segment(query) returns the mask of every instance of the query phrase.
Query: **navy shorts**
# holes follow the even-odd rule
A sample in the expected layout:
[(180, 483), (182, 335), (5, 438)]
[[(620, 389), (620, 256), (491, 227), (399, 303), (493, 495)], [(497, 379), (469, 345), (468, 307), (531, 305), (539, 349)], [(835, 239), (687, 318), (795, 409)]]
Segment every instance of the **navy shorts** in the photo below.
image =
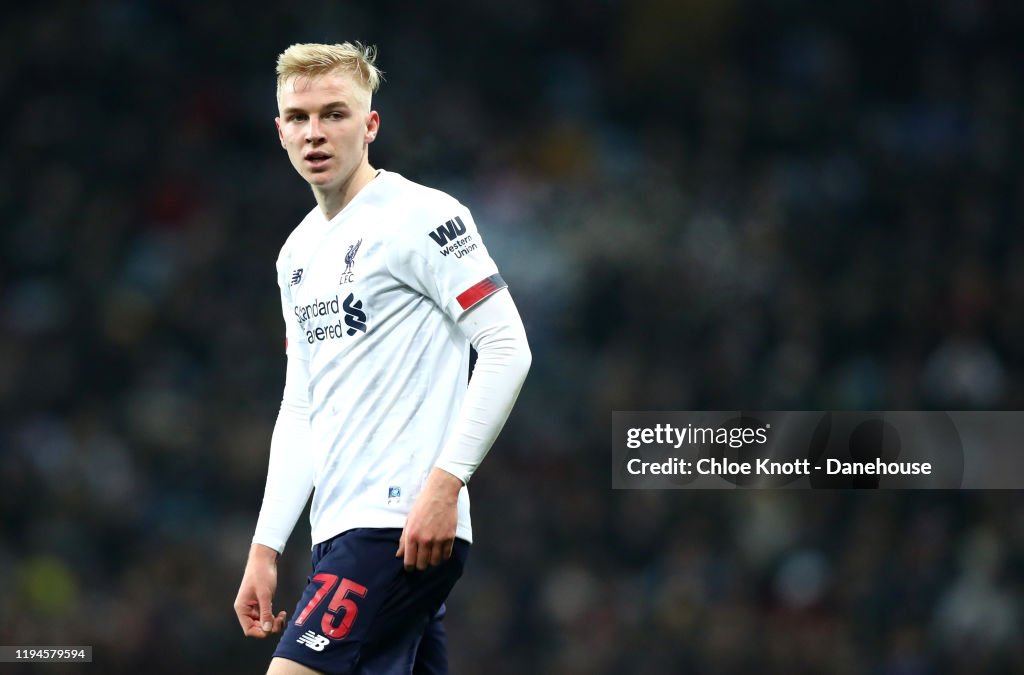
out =
[(388, 675), (402, 673), (442, 675), (447, 673), (447, 649), (442, 620), (445, 612), (444, 601), (463, 571), (469, 548), (468, 542), (456, 539), (452, 556), (440, 565), (421, 571), (405, 572), (402, 558), (395, 558), (401, 529), (361, 528), (347, 531), (312, 548), (313, 573), (274, 654), (328, 674)]

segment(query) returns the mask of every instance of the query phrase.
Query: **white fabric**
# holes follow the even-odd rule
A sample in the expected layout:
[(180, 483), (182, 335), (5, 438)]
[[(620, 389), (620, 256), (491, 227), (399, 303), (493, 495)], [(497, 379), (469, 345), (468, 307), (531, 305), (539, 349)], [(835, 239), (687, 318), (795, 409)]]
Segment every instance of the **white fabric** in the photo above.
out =
[(289, 356), (282, 403), (272, 436), (266, 487), (253, 541), (283, 552), (287, 540), (308, 500), (313, 487), (313, 465), (310, 459), (309, 427), (308, 377), (306, 361)]
[[(278, 260), (278, 275), (286, 324), (288, 360), (307, 364), (308, 441), (314, 488), (311, 518), (313, 544), (355, 527), (403, 527), (408, 510), (444, 449), (446, 470), (468, 478), (486, 451), (449, 440), (457, 423), (489, 446), (509, 411), (496, 410), (497, 428), (488, 432), (479, 410), (459, 423), (468, 375), (469, 340), (456, 323), (468, 308), (504, 286), (467, 209), (448, 195), (411, 182), (394, 173), (381, 171), (333, 220), (327, 222), (318, 208), (309, 213), (285, 243)], [(495, 399), (512, 403), (523, 379), (509, 378), (502, 388), (494, 369), (500, 367), (489, 343), (496, 340), (498, 352), (508, 347), (502, 330), (474, 324), (468, 333), (486, 352), (480, 390), (508, 389)], [(271, 495), (290, 493), (292, 501), (265, 500), (258, 535), (278, 540), (280, 531), (293, 528), (302, 490), (271, 489), (279, 477), (267, 476)], [(459, 496), (457, 537), (472, 541), (468, 494), (464, 487)], [(480, 395), (471, 407), (479, 408), (490, 393)]]
[(478, 352), (471, 380), (456, 425), (437, 462), (436, 466), (458, 477), (466, 484), (493, 444), (511, 411), (531, 364), (531, 356), (522, 322), (515, 304), (507, 290), (501, 290), (463, 314), (458, 323), (459, 328)]

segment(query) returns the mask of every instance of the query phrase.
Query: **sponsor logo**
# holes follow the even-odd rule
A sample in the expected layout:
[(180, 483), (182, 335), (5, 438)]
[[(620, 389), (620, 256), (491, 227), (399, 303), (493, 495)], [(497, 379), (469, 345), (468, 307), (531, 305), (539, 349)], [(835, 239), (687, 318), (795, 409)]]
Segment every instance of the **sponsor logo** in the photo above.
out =
[[(307, 343), (312, 344), (318, 341), (340, 338), (344, 335), (355, 336), (357, 332), (367, 333), (367, 315), (363, 308), (363, 300), (357, 300), (351, 292), (343, 301), (338, 295), (328, 300), (314, 300), (311, 304), (295, 306), (294, 313), (298, 322), (306, 331)], [(334, 321), (336, 316), (338, 320), (333, 324), (317, 326), (305, 325), (308, 320), (321, 319), (324, 323)]]
[(467, 227), (460, 217), (457, 216), (453, 219), (448, 221), (443, 225), (428, 233), (431, 239), (440, 247), (439, 252), (443, 257), (451, 254), (454, 258), (460, 258), (474, 250), (479, 246), (473, 240), (473, 234), (466, 235)]
[(303, 273), (303, 269), (300, 268), (293, 271), (290, 278), (290, 286), (295, 286), (301, 283)]
[(363, 240), (361, 239), (354, 244), (349, 246), (344, 259), (346, 266), (340, 278), (339, 284), (345, 284), (353, 281), (352, 269), (354, 265), (356, 256)]
[(367, 316), (362, 310), (363, 304), (361, 300), (354, 300), (354, 296), (350, 293), (345, 300), (343, 305), (346, 315), (345, 322), (349, 327), (346, 333), (350, 336), (354, 336), (357, 331), (366, 332), (367, 328), (365, 321)]
[(458, 215), (453, 219), (448, 221), (428, 234), (435, 243), (439, 246), (443, 246), (448, 242), (466, 233), (466, 226), (460, 217)]
[(297, 643), (302, 644), (315, 651), (322, 652), (329, 643), (330, 641), (327, 637), (320, 635), (312, 631), (307, 631), (296, 640)]
[(400, 501), (401, 497), (401, 490), (400, 486), (390, 486), (388, 489), (388, 493), (387, 504), (391, 504)]

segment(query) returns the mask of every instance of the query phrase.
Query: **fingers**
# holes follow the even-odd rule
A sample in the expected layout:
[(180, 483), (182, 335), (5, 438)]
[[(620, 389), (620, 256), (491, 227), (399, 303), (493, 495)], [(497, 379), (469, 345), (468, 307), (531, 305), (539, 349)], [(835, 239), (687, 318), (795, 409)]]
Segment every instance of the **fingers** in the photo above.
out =
[(272, 599), (270, 593), (265, 590), (257, 592), (257, 596), (259, 607), (259, 617), (260, 627), (265, 634), (271, 634), (274, 630), (274, 618), (272, 610)]
[(259, 615), (258, 602), (255, 597), (242, 588), (234, 604), (235, 611), (244, 635), (252, 637), (264, 637), (263, 633), (259, 626)]
[(282, 633), (287, 625), (287, 612), (283, 610), (278, 613), (272, 620), (272, 625), (270, 630), (264, 630), (263, 625), (258, 609), (254, 606), (249, 614), (238, 615), (245, 636), (259, 639), (263, 639), (271, 635)]
[(430, 551), (429, 564), (431, 566), (438, 566), (443, 562), (444, 558), (443, 556), (445, 547), (445, 542), (435, 542)]
[(404, 569), (408, 572), (415, 570), (423, 571), (432, 566), (438, 566), (452, 557), (455, 539), (453, 535), (438, 539), (436, 534), (432, 535), (421, 533), (417, 527), (410, 529), (407, 523), (400, 536), (398, 548), (394, 557), (403, 559)]
[(425, 570), (430, 563), (433, 556), (433, 549), (436, 543), (424, 543), (419, 546), (415, 558), (415, 568), (420, 571)]
[(274, 625), (272, 631), (270, 631), (274, 634), (282, 633), (287, 623), (287, 612), (282, 609), (274, 619)]
[(411, 571), (416, 568), (416, 563), (419, 550), (419, 546), (415, 539), (410, 538), (406, 538), (404, 542), (404, 550), (403, 561), (404, 567), (407, 572)]
[(272, 600), (276, 583), (276, 570), (254, 565), (251, 560), (247, 567), (234, 604), (234, 609), (244, 635), (259, 639), (265, 638), (269, 635), (281, 632), (285, 626), (287, 613), (281, 610), (275, 618), (272, 608)]
[(262, 630), (258, 620), (254, 619), (249, 627), (245, 628), (243, 632), (245, 636), (260, 639), (266, 638), (269, 634)]
[(415, 537), (403, 538), (398, 549), (401, 556), (396, 554), (396, 557), (403, 557), (403, 564), (406, 571), (410, 572), (414, 570), (424, 571), (431, 566), (438, 566), (451, 557), (454, 545), (454, 538), (442, 541), (417, 541)]
[(259, 612), (255, 604), (250, 607), (236, 608), (236, 614), (239, 620), (244, 635), (248, 637), (252, 637), (260, 639), (265, 638), (268, 634), (260, 627)]
[(248, 637), (262, 638), (267, 636), (260, 626), (260, 616), (257, 602), (254, 601), (250, 604), (245, 604), (240, 606), (236, 605), (236, 614), (239, 620), (244, 635)]
[(422, 571), (427, 569), (428, 565), (436, 565), (440, 562), (432, 562), (435, 556), (433, 552), (436, 544), (428, 541), (418, 542), (415, 537), (406, 538), (403, 563), (406, 571), (409, 572), (416, 570)]

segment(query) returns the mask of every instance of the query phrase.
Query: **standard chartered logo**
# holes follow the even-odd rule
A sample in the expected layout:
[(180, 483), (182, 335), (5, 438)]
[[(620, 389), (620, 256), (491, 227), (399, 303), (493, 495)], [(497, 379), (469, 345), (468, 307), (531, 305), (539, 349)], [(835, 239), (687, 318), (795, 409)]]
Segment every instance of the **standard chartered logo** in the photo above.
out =
[[(367, 333), (367, 315), (363, 308), (363, 301), (355, 298), (350, 292), (345, 299), (341, 301), (339, 294), (328, 300), (315, 299), (311, 304), (295, 306), (294, 311), (297, 321), (305, 329), (307, 340), (310, 344), (320, 341), (339, 339), (345, 335), (354, 336), (359, 332)], [(311, 325), (317, 319), (326, 324), (315, 327)]]

